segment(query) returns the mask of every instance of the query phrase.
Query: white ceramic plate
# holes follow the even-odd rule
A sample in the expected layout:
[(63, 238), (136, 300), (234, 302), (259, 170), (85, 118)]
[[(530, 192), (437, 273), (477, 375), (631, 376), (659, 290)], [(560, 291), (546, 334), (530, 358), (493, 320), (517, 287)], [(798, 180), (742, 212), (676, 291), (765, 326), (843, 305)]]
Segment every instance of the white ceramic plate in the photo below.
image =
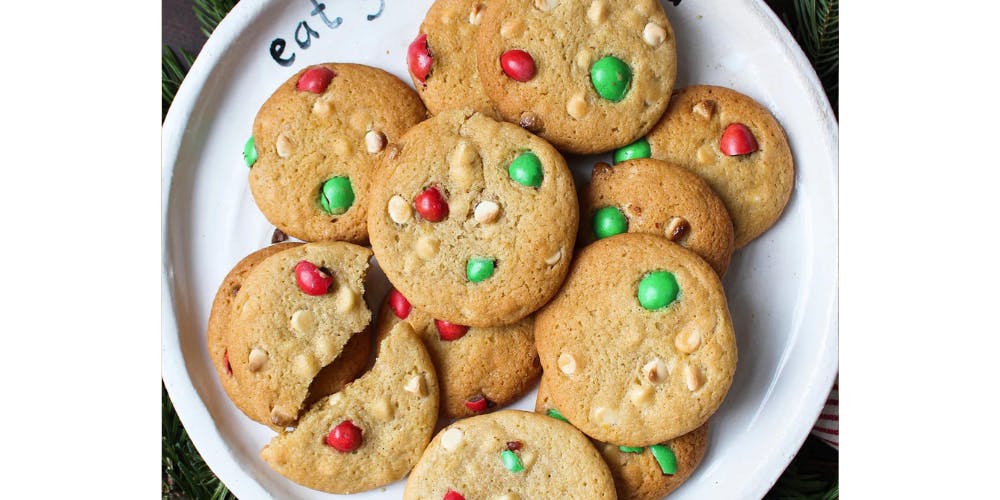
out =
[[(177, 95), (163, 127), (162, 227), (163, 231), (162, 348), (163, 380), (190, 437), (211, 468), (239, 498), (320, 498), (328, 495), (298, 486), (271, 471), (257, 456), (273, 432), (245, 418), (226, 398), (206, 352), (206, 326), (213, 295), (224, 276), (239, 259), (270, 242), (272, 228), (255, 207), (247, 183), (247, 170), (241, 154), (258, 107), (282, 81), (306, 65), (328, 61), (355, 62), (384, 68), (409, 83), (404, 54), (432, 0), (360, 0), (352, 2), (325, 2), (324, 16), (338, 27), (330, 28), (314, 11), (312, 0), (278, 1), (242, 0), (224, 20), (203, 49)], [(663, 2), (676, 32), (679, 57), (678, 86), (700, 83), (730, 86), (758, 100), (772, 111), (786, 130), (796, 161), (796, 181), (791, 200), (779, 224), (735, 255), (725, 282), (739, 345), (739, 362), (731, 392), (712, 422), (710, 448), (701, 468), (671, 498), (759, 498), (765, 494), (796, 453), (818, 415), (837, 369), (837, 126), (817, 78), (792, 37), (763, 2), (747, 0), (685, 0), (678, 6)], [(269, 54), (273, 39), (286, 40), (285, 59), (295, 53), (294, 64), (284, 68)], [(320, 35), (304, 50), (293, 39), (301, 20)], [(375, 307), (388, 285), (377, 271), (369, 283), (369, 303)], [(402, 481), (355, 497), (360, 498), (401, 497)], [(586, 176), (596, 157), (571, 162), (578, 178)], [(513, 407), (532, 410), (534, 391)]]

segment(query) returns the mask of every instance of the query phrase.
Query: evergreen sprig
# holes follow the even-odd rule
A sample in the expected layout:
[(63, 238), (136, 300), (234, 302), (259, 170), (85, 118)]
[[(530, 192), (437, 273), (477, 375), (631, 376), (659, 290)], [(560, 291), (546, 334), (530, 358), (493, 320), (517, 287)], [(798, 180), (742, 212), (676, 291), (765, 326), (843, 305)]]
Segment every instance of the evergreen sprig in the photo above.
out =
[(193, 62), (194, 58), (190, 53), (182, 49), (180, 58), (170, 47), (164, 45), (162, 59), (162, 118), (164, 119), (180, 85), (186, 75), (188, 70)]
[(174, 408), (166, 390), (161, 383), (162, 399), (162, 440), (161, 444), (162, 464), (162, 500), (189, 499), (232, 500), (236, 499), (207, 466), (191, 442)]
[(238, 2), (238, 0), (193, 0), (193, 4), (194, 14), (199, 23), (202, 33), (208, 38), (225, 16)]
[(823, 85), (834, 112), (838, 113), (839, 75), (839, 0), (795, 0), (794, 5), (795, 21), (789, 26), (795, 37), (812, 64)]

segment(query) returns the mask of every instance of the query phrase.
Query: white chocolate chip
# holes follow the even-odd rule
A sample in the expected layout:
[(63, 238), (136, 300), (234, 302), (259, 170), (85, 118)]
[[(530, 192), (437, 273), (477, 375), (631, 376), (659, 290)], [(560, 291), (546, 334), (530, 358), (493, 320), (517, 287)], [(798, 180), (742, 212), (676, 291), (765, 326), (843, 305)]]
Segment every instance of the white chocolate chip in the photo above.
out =
[(555, 8), (558, 4), (558, 0), (534, 0), (534, 7), (544, 12), (550, 11)]
[(668, 220), (665, 226), (664, 233), (666, 238), (671, 241), (677, 241), (685, 235), (689, 229), (689, 225), (684, 218), (675, 216)]
[(599, 424), (606, 425), (616, 425), (618, 422), (618, 415), (617, 411), (604, 407), (596, 407), (593, 411), (593, 420)]
[(500, 35), (504, 38), (510, 38), (518, 36), (524, 32), (525, 28), (523, 21), (516, 18), (514, 19), (509, 19), (502, 24), (500, 30)]
[(255, 372), (262, 368), (265, 363), (268, 359), (268, 353), (263, 349), (255, 346), (251, 351), (248, 358), (248, 367), (250, 371)]
[(652, 22), (648, 22), (643, 31), (643, 39), (649, 46), (656, 47), (663, 43), (666, 39), (667, 34), (664, 28)]
[(428, 395), (426, 382), (423, 374), (418, 374), (411, 378), (404, 386), (404, 390), (421, 397)]
[(340, 314), (344, 314), (355, 308), (358, 303), (358, 295), (351, 287), (343, 286), (336, 299), (336, 311)]
[(695, 391), (699, 389), (704, 385), (705, 379), (700, 369), (699, 368), (689, 365), (685, 369), (685, 380), (687, 387), (690, 391)]
[(317, 325), (317, 321), (314, 313), (308, 310), (299, 310), (294, 312), (291, 318), (291, 326), (294, 331), (302, 335), (310, 334), (314, 331)]
[(474, 219), (481, 224), (490, 224), (494, 222), (498, 219), (500, 212), (500, 208), (498, 204), (492, 201), (485, 200), (477, 204), (474, 210)]
[(651, 402), (653, 393), (652, 387), (645, 385), (635, 385), (630, 388), (628, 392), (628, 398), (634, 405), (642, 407), (647, 406)]
[(302, 354), (295, 357), (293, 364), (295, 373), (302, 378), (310, 378), (316, 375), (319, 369), (316, 359), (310, 354)]
[(277, 407), (273, 407), (270, 414), (271, 422), (275, 425), (285, 425), (292, 422), (295, 418), (289, 410), (285, 408)]
[(702, 164), (708, 163), (712, 161), (716, 158), (716, 154), (714, 150), (711, 145), (707, 144), (698, 149), (696, 154), (698, 162)]
[(319, 99), (314, 102), (312, 108), (312, 112), (322, 117), (326, 117), (331, 115), (334, 110), (333, 104), (331, 102), (324, 99)]
[(277, 138), (276, 143), (276, 150), (279, 157), (284, 158), (288, 158), (291, 154), (294, 148), (294, 144), (286, 135), (282, 134)]
[(395, 195), (388, 201), (388, 213), (392, 221), (398, 224), (406, 224), (412, 217), (412, 207), (401, 195)]
[(594, 0), (588, 10), (587, 15), (590, 21), (595, 24), (599, 24), (606, 20), (608, 14), (606, 5), (604, 0)]
[(419, 238), (415, 245), (415, 253), (422, 259), (426, 260), (436, 256), (441, 242), (432, 236), (424, 235)]
[(555, 252), (551, 255), (545, 259), (545, 263), (550, 266), (553, 266), (559, 262), (562, 258), (563, 253), (561, 248)]
[(578, 365), (575, 356), (568, 352), (562, 352), (557, 361), (558, 367), (564, 374), (569, 375), (576, 373)]
[(576, 55), (574, 59), (575, 63), (578, 68), (585, 70), (589, 70), (591, 63), (591, 52), (587, 49), (581, 49)]
[(365, 135), (365, 140), (367, 152), (371, 154), (375, 154), (381, 152), (385, 147), (387, 142), (384, 134), (379, 131), (373, 130), (369, 130)]
[[(514, 493), (508, 493), (501, 496), (497, 497), (497, 500), (520, 500), (520, 496)], [(522, 460), (522, 464), (523, 466), (523, 462)]]
[(394, 413), (394, 410), (388, 398), (383, 396), (375, 400), (373, 407), (373, 413), (382, 420), (388, 420), (392, 418)]
[(678, 333), (675, 337), (674, 344), (678, 351), (686, 354), (690, 354), (699, 348), (701, 344), (701, 335), (699, 330), (695, 329), (688, 330), (690, 331)]
[(475, 169), (480, 161), (479, 155), (475, 147), (463, 139), (449, 155), (449, 177), (460, 189), (465, 190), (469, 189), (475, 180)]
[(711, 118), (715, 110), (715, 106), (713, 102), (708, 100), (704, 100), (699, 102), (692, 108), (692, 112), (697, 115), (703, 119), (707, 120)]
[(485, 5), (478, 3), (473, 6), (470, 12), (469, 19), (469, 23), (473, 25), (478, 25), (481, 23), (485, 9)]
[(589, 106), (583, 94), (578, 93), (571, 97), (567, 102), (567, 113), (572, 117), (576, 119), (580, 119), (587, 113)]
[(463, 432), (457, 428), (451, 428), (444, 432), (441, 439), (441, 446), (447, 451), (454, 451), (463, 445)]
[(337, 393), (329, 397), (328, 401), (328, 405), (332, 407), (333, 407), (340, 403), (343, 399), (343, 397), (341, 393)]
[(659, 358), (655, 358), (644, 365), (641, 370), (645, 380), (655, 385), (665, 382), (667, 378), (667, 368), (663, 361)]
[(325, 336), (319, 336), (315, 341), (315, 349), (318, 355), (326, 359), (334, 359), (338, 353), (334, 339), (333, 337), (323, 335)]

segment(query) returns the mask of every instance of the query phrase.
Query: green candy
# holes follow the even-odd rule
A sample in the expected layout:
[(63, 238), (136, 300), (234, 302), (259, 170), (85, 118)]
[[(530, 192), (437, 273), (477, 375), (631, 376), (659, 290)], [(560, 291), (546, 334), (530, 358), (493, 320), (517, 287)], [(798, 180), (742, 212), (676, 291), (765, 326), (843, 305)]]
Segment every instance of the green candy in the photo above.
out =
[(252, 167), (258, 158), (258, 154), (255, 145), (254, 137), (250, 135), (250, 138), (246, 141), (243, 153), (244, 159), (248, 167)]
[(648, 310), (657, 310), (667, 306), (677, 299), (679, 292), (679, 286), (674, 275), (667, 271), (656, 271), (648, 274), (641, 280), (638, 286), (637, 298), (641, 305)]
[(619, 450), (624, 453), (641, 453), (645, 450), (644, 449), (643, 447), (635, 447), (619, 446)]
[(651, 146), (646, 138), (640, 138), (640, 139), (628, 145), (618, 149), (614, 152), (613, 159), (614, 165), (627, 160), (641, 158), (651, 158)]
[(672, 475), (677, 473), (677, 460), (675, 454), (669, 447), (662, 445), (654, 445), (649, 447), (655, 459), (659, 465), (663, 474), (666, 475)]
[(501, 453), (501, 458), (504, 466), (511, 472), (519, 472), (524, 470), (523, 464), (518, 456), (512, 450), (506, 450)]
[(628, 221), (617, 207), (609, 206), (600, 209), (596, 212), (593, 218), (593, 225), (594, 231), (598, 239), (602, 239), (626, 232), (628, 228)]
[(355, 197), (349, 178), (344, 176), (339, 176), (328, 179), (322, 186), (320, 197), (320, 203), (323, 210), (330, 214), (337, 215), (342, 214), (348, 210), (355, 200)]
[(508, 173), (511, 179), (518, 183), (528, 187), (540, 187), (543, 179), (543, 173), (541, 161), (536, 154), (530, 151), (526, 151), (518, 156), (508, 167)]
[(619, 102), (624, 98), (629, 89), (632, 75), (629, 66), (621, 60), (613, 56), (605, 56), (593, 64), (591, 68), (591, 80), (597, 93), (603, 98), (613, 102)]
[(551, 408), (545, 413), (550, 417), (555, 418), (564, 422), (568, 422), (568, 420), (555, 408)]
[(479, 283), (489, 278), (494, 274), (495, 268), (495, 260), (486, 258), (470, 258), (467, 263), (467, 279), (473, 283)]

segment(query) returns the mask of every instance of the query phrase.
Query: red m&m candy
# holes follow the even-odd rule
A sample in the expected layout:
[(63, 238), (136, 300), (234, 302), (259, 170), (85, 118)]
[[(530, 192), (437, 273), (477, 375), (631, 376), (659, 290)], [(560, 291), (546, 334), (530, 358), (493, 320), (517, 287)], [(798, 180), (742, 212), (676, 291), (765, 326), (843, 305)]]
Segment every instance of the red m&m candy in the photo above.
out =
[(521, 82), (526, 82), (530, 80), (535, 76), (536, 72), (535, 62), (529, 53), (523, 50), (517, 49), (513, 49), (505, 52), (501, 55), (500, 61), (501, 67), (505, 74), (512, 79)]
[(411, 305), (405, 297), (396, 289), (392, 289), (389, 293), (388, 300), (388, 305), (398, 319), (406, 319), (410, 313), (411, 309)]
[(328, 434), (326, 438), (326, 443), (330, 446), (341, 452), (350, 452), (356, 450), (362, 443), (362, 430), (356, 426), (349, 420), (345, 420), (333, 428)]
[(735, 156), (749, 154), (758, 150), (758, 144), (753, 135), (747, 127), (740, 123), (732, 123), (727, 126), (722, 135), (720, 141), (720, 151), (728, 156)]
[(415, 197), (414, 204), (416, 211), (426, 220), (432, 222), (438, 222), (444, 219), (449, 214), (449, 208), (447, 203), (440, 191), (435, 187), (429, 187)]
[(432, 66), (432, 57), (429, 52), (426, 34), (421, 34), (408, 46), (407, 57), (407, 63), (410, 71), (417, 80), (423, 83), (429, 74)]
[(316, 296), (323, 295), (327, 293), (333, 284), (333, 277), (319, 268), (313, 263), (303, 260), (295, 266), (294, 271), (298, 287), (305, 293), (309, 295)]
[(453, 490), (449, 489), (444, 496), (442, 500), (465, 500), (464, 496), (457, 492)]
[(441, 340), (448, 341), (453, 341), (458, 339), (465, 335), (470, 328), (467, 326), (455, 324), (445, 321), (435, 319), (435, 325), (439, 333)]
[(333, 71), (325, 67), (319, 66), (308, 69), (302, 74), (297, 82), (297, 89), (300, 91), (306, 91), (318, 94), (323, 93), (327, 88), (332, 80), (336, 75)]
[(492, 402), (486, 398), (482, 395), (477, 395), (465, 401), (464, 404), (468, 409), (474, 412), (479, 413), (483, 412), (490, 408)]

